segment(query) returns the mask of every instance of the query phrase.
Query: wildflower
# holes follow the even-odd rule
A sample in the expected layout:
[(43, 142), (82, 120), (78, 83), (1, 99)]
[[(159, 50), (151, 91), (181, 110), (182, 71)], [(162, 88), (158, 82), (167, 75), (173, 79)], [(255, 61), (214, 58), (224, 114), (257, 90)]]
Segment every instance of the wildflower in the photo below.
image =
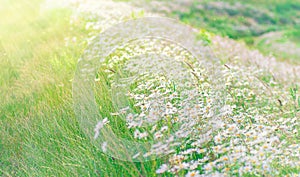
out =
[(252, 168), (252, 166), (243, 166), (245, 167), (241, 167), (239, 170), (239, 174), (242, 175), (242, 174), (251, 172)]
[(94, 130), (95, 132), (94, 139), (95, 139), (99, 136), (100, 132), (99, 132), (103, 127), (105, 125), (108, 123), (109, 123), (109, 122), (108, 118), (104, 118), (103, 120), (98, 122)]
[(200, 177), (199, 172), (200, 171), (192, 171), (188, 172), (185, 176), (186, 177)]
[(129, 113), (126, 118), (128, 121), (132, 121), (134, 117), (135, 116), (131, 113)]
[(159, 174), (166, 172), (168, 170), (168, 166), (166, 164), (162, 164), (164, 165), (161, 165), (159, 169), (156, 170), (156, 173)]
[(206, 151), (206, 149), (198, 149), (197, 152), (200, 153), (205, 153)]
[(168, 130), (168, 126), (164, 126), (161, 128), (161, 132), (164, 132)]
[(143, 139), (147, 138), (148, 134), (147, 132), (143, 132), (141, 133), (137, 128), (134, 133), (134, 138)]
[(199, 164), (199, 162), (197, 161), (193, 162), (195, 161), (192, 161), (189, 168), (191, 169), (189, 170), (193, 170), (197, 168)]
[(222, 142), (222, 138), (220, 134), (216, 135), (218, 136), (215, 136), (214, 140), (216, 144), (220, 144)]
[(225, 156), (221, 158), (222, 162), (223, 160), (224, 162), (229, 160), (228, 157)]
[(213, 169), (213, 164), (211, 163), (209, 163), (205, 165), (204, 168), (206, 172), (207, 173), (211, 172)]
[(235, 130), (236, 129), (236, 125), (235, 124), (231, 124), (230, 126), (229, 124), (228, 130), (231, 132)]
[(179, 170), (186, 169), (189, 167), (189, 164), (184, 162), (183, 163), (179, 163), (179, 164), (175, 166), (175, 169)]

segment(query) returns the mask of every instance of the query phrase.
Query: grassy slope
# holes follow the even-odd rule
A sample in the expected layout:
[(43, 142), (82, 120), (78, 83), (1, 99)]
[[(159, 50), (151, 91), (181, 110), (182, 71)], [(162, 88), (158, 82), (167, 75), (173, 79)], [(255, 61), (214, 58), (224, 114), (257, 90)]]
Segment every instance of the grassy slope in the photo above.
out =
[(298, 64), (300, 63), (299, 58), (300, 54), (289, 54), (289, 49), (277, 51), (275, 46), (273, 47), (266, 44), (267, 43), (259, 37), (270, 32), (282, 32), (283, 36), (280, 36), (281, 41), (272, 41), (280, 46), (286, 42), (290, 42), (299, 45), (300, 0), (295, 0), (291, 1), (287, 0), (271, 0), (267, 1), (251, 0), (244, 1), (232, 0), (221, 1), (217, 0), (203, 0), (205, 1), (187, 0), (181, 2), (187, 2), (180, 5), (182, 8), (175, 8), (170, 4), (175, 4), (173, 1), (163, 0), (168, 10), (162, 5), (155, 9), (151, 9), (151, 6), (144, 5), (152, 1), (146, 1), (146, 3), (141, 3), (140, 5), (155, 11), (159, 11), (167, 14), (168, 16), (177, 17), (181, 20), (196, 27), (207, 29), (212, 32), (223, 36), (227, 36), (233, 39), (244, 41), (251, 47), (259, 49), (262, 52), (267, 55), (271, 53), (279, 59)]
[[(82, 29), (73, 29), (69, 22), (70, 11), (64, 9), (39, 13), (39, 2), (31, 2), (19, 0), (10, 2), (6, 1), (1, 2), (6, 8), (0, 11), (1, 22), (0, 29), (0, 92), (1, 96), (0, 111), (0, 176), (94, 176), (100, 174), (104, 176), (116, 176), (120, 173), (129, 176), (138, 176), (141, 165), (115, 161), (105, 156), (94, 148), (79, 130), (72, 108), (71, 83), (78, 59), (87, 44), (78, 42), (65, 46), (65, 37), (71, 36), (80, 39), (87, 36), (87, 32)], [(151, 162), (146, 164), (148, 171), (142, 173), (151, 175), (151, 166), (156, 164)]]
[(77, 60), (85, 47), (86, 43), (72, 43), (67, 47), (64, 40), (65, 36), (75, 36), (79, 40), (87, 35), (84, 29), (73, 29), (69, 22), (70, 11), (64, 9), (40, 13), (37, 5), (31, 5), (39, 3), (19, 0), (10, 2), (2, 0), (1, 4), (6, 4), (6, 8), (0, 10), (0, 87), (0, 94), (1, 98), (0, 107), (0, 175), (9, 176), (95, 176), (100, 174), (104, 176), (116, 176), (120, 174), (127, 176), (136, 176), (140, 174), (146, 174), (151, 177), (160, 162), (151, 162), (143, 164), (134, 164), (112, 160), (95, 149), (79, 130), (72, 108), (71, 83)]

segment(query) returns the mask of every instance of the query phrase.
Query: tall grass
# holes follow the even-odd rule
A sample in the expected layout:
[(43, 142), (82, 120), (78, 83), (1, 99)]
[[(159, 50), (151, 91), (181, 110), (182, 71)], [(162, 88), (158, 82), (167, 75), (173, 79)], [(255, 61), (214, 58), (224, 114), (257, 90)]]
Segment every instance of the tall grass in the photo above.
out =
[[(125, 176), (136, 176), (141, 173), (140, 168), (141, 164), (133, 164), (114, 160), (98, 151), (81, 132), (73, 112), (73, 105), (71, 91), (71, 84), (77, 61), (86, 46), (86, 42), (82, 39), (88, 37), (84, 26), (75, 28), (69, 23), (71, 11), (67, 9), (40, 11), (39, 5), (41, 1), (27, 1), (23, 0), (13, 1), (2, 1), (0, 15), (1, 19), (0, 32), (0, 94), (1, 98), (0, 107), (0, 176), (117, 176), (121, 173)], [(143, 174), (151, 174), (150, 167)], [(69, 39), (76, 37), (77, 42), (73, 42)], [(152, 163), (146, 164), (151, 167)]]
[[(105, 155), (94, 146), (80, 129), (73, 111), (72, 90), (72, 81), (77, 62), (87, 45), (86, 38), (90, 37), (87, 29), (77, 21), (76, 29), (69, 21), (72, 13), (70, 9), (60, 9), (41, 11), (38, 5), (42, 2), (38, 0), (32, 1), (20, 0), (12, 1), (0, 0), (0, 15), (0, 105), (0, 176), (156, 176), (155, 170), (159, 168), (166, 159), (139, 163), (123, 162)], [(102, 114), (108, 116), (111, 111), (110, 102), (109, 98), (100, 106), (104, 107)], [(107, 97), (104, 86), (100, 85), (100, 90), (103, 97)], [(294, 169), (283, 169), (282, 174), (298, 171)], [(291, 108), (295, 116), (299, 115), (295, 109)], [(100, 77), (106, 77), (106, 73), (100, 73)]]

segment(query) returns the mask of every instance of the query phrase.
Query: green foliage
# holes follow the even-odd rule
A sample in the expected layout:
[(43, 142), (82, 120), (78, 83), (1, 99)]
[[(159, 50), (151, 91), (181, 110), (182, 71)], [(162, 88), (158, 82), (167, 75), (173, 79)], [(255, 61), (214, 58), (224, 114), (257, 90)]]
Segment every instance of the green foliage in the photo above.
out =
[(206, 45), (210, 45), (211, 43), (211, 35), (213, 35), (204, 29), (201, 29), (197, 34), (196, 38), (199, 40), (203, 41)]
[(300, 30), (297, 29), (300, 29), (300, 26), (297, 26), (295, 30), (290, 30), (285, 33), (286, 37), (290, 39), (296, 43), (300, 46)]
[[(213, 31), (218, 34), (221, 34), (229, 37), (235, 39), (258, 36), (264, 33), (271, 31), (284, 29), (288, 27), (291, 27), (295, 28), (295, 22), (300, 4), (299, 2), (279, 2), (275, 3), (271, 1), (258, 2), (252, 1), (243, 2), (241, 7), (237, 6), (227, 7), (226, 2), (231, 2), (232, 5), (242, 2), (238, 1), (222, 1), (223, 3), (219, 1), (213, 1), (215, 2), (219, 2), (221, 7), (212, 5), (212, 1), (199, 2), (195, 1), (194, 5), (191, 7), (189, 12), (175, 12), (173, 13), (178, 14), (179, 18), (184, 21), (188, 21), (193, 25), (201, 27), (205, 27)], [(256, 28), (252, 28), (252, 22), (256, 22), (257, 24)], [(249, 28), (244, 30), (235, 27), (242, 26)], [(199, 5), (202, 5), (202, 8), (199, 8)]]
[[(72, 94), (72, 87), (71, 83), (78, 59), (87, 45), (83, 39), (88, 38), (89, 31), (83, 26), (77, 25), (75, 29), (69, 22), (71, 11), (66, 9), (54, 10), (43, 13), (39, 12), (39, 6), (32, 5), (41, 1), (33, 1), (29, 2), (24, 0), (12, 1), (1, 0), (0, 13), (1, 18), (0, 25), (0, 95), (1, 99), (0, 106), (0, 176), (120, 176), (156, 176), (155, 171), (162, 163), (164, 159), (142, 163), (132, 163), (119, 161), (107, 156), (94, 147), (81, 131), (73, 111)], [(253, 44), (253, 37), (264, 32), (254, 30), (242, 31), (232, 28), (238, 24), (248, 23), (245, 19), (237, 17), (240, 11), (229, 9), (227, 18), (211, 16), (217, 13), (192, 7), (190, 13), (180, 13), (180, 17), (183, 21), (206, 28), (218, 34), (227, 35), (236, 39), (245, 39), (248, 44)], [(293, 25), (289, 19), (299, 7), (296, 2), (285, 4), (277, 3), (275, 9), (279, 17), (264, 15), (257, 20), (262, 24), (268, 24), (264, 30), (269, 31), (281, 28), (273, 25), (282, 23), (289, 24), (292, 29)], [(108, 88), (100, 88), (101, 96), (106, 99), (100, 104), (103, 115), (108, 116), (112, 108), (108, 106), (112, 102), (108, 98)], [(211, 45), (211, 33), (205, 30), (200, 30), (198, 37)], [(290, 95), (300, 108), (300, 99), (295, 89), (291, 89)], [(286, 35), (299, 42), (299, 31), (294, 29)], [(274, 1), (260, 3), (259, 6), (269, 7)], [(252, 16), (251, 8), (242, 13), (246, 16)], [(115, 127), (122, 131), (124, 127), (113, 122)], [(75, 37), (79, 42), (73, 42), (65, 37)], [(262, 79), (267, 82), (271, 81), (271, 76), (266, 76)], [(143, 16), (142, 14), (132, 14), (133, 18)], [(246, 1), (251, 5), (257, 5), (255, 1)], [(280, 13), (288, 15), (285, 19)], [(280, 10), (281, 6), (285, 8), (284, 12)], [(248, 104), (243, 101), (237, 104)], [(3, 3), (8, 8), (2, 8)], [(268, 104), (267, 100), (264, 105)]]
[(281, 38), (294, 42), (299, 46), (300, 42), (299, 38), (300, 34), (298, 25), (300, 17), (299, 11), (300, 7), (300, 1), (294, 1), (281, 0), (261, 1), (256, 0), (240, 1), (232, 0), (220, 1), (215, 0), (213, 1), (196, 1), (190, 6), (188, 11), (173, 11), (171, 16), (178, 16), (180, 20), (184, 21), (184, 22), (200, 28), (204, 28), (216, 34), (244, 41), (248, 45), (258, 49), (266, 54), (274, 53), (280, 60), (295, 61), (299, 60), (299, 56), (291, 54), (287, 51), (286, 52), (278, 51), (272, 48), (268, 49), (262, 45), (256, 45), (256, 41), (261, 36), (270, 32), (276, 32), (283, 31), (287, 34)]

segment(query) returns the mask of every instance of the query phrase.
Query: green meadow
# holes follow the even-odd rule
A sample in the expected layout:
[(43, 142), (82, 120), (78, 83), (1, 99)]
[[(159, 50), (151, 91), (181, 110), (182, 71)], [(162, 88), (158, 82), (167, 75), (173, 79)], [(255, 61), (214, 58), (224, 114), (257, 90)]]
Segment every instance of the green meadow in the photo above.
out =
[[(71, 25), (70, 20), (72, 10), (65, 8), (57, 8), (50, 10), (44, 10), (40, 9), (41, 0), (28, 1), (24, 0), (0, 0), (0, 176), (113, 176), (157, 176), (156, 170), (167, 161), (167, 157), (153, 161), (137, 163), (120, 161), (104, 154), (96, 148), (81, 130), (73, 110), (72, 83), (78, 60), (82, 55), (88, 44), (85, 39), (89, 38), (90, 30), (86, 29), (81, 19)], [(263, 1), (242, 1), (248, 6), (240, 11), (230, 11), (230, 15), (225, 16), (214, 11), (195, 8), (199, 5), (196, 1), (189, 12), (173, 12), (167, 15), (178, 17), (182, 21), (195, 27), (207, 30), (212, 34), (222, 35), (248, 44), (248, 47), (258, 49), (267, 55), (271, 52), (281, 61), (287, 62), (297, 65), (300, 61), (300, 53), (278, 52), (275, 47), (265, 45), (266, 39), (262, 35), (271, 32), (279, 32), (284, 37), (276, 38), (275, 42), (282, 43), (287, 41), (294, 44), (300, 52), (299, 24), (294, 21), (296, 17), (300, 19), (300, 3), (295, 1)], [(300, 102), (299, 93), (291, 88), (291, 95), (295, 97), (294, 101), (283, 109), (292, 111), (295, 118), (299, 115)], [(238, 31), (231, 28), (237, 24), (246, 24), (253, 19), (258, 24), (258, 28), (251, 31)], [(257, 3), (259, 9), (268, 9), (260, 11), (272, 11), (275, 15), (254, 17), (248, 12), (256, 8)], [(278, 166), (281, 170), (278, 176), (282, 176), (291, 173), (300, 173), (299, 168), (285, 168)], [(115, 110), (111, 110), (111, 100), (108, 100), (100, 105), (106, 109), (102, 113), (107, 116)], [(235, 14), (242, 14), (246, 18), (237, 18)], [(200, 16), (205, 22), (204, 27), (199, 20)], [(186, 172), (182, 171), (176, 175), (184, 176)], [(174, 176), (170, 172), (161, 176)], [(266, 75), (265, 80), (269, 83), (270, 77)], [(102, 96), (107, 97), (104, 90)], [(299, 143), (298, 139), (292, 142)], [(258, 106), (253, 103), (253, 107)]]

